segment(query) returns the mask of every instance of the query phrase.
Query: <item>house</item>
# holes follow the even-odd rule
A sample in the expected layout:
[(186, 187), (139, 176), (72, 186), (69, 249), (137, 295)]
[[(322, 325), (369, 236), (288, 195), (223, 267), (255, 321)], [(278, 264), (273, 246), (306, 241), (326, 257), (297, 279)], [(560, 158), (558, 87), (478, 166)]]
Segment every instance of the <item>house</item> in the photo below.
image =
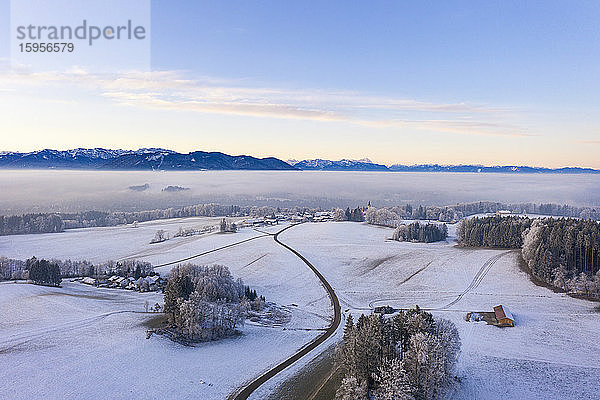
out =
[(508, 216), (512, 214), (511, 211), (507, 210), (499, 210), (495, 213), (499, 216)]
[(118, 278), (113, 281), (113, 287), (119, 287), (124, 288), (128, 282), (126, 278), (124, 277), (116, 277)]
[(494, 306), (494, 310), (495, 316), (499, 326), (514, 326), (514, 318), (510, 311), (509, 312), (508, 308), (502, 305)]
[(379, 306), (374, 308), (374, 313), (381, 314), (393, 314), (395, 311), (395, 309), (388, 305), (384, 305), (386, 306)]
[(90, 277), (86, 277), (82, 279), (82, 283), (90, 285), (96, 285), (96, 279)]

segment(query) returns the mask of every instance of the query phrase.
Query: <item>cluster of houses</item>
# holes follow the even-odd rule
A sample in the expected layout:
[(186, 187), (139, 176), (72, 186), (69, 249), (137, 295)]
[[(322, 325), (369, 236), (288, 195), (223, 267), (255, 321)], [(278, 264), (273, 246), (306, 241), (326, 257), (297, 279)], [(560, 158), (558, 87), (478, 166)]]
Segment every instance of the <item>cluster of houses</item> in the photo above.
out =
[(323, 211), (321, 212), (310, 212), (299, 214), (276, 214), (264, 217), (247, 219), (236, 222), (237, 228), (248, 227), (255, 227), (277, 225), (281, 222), (289, 221), (293, 223), (310, 222), (325, 222), (334, 220), (333, 212), (329, 211)]
[(86, 277), (78, 279), (81, 283), (93, 286), (107, 288), (115, 288), (139, 291), (141, 292), (156, 291), (162, 291), (168, 282), (157, 274), (156, 275), (136, 278), (132, 277), (126, 277), (114, 275), (109, 277), (99, 277), (101, 278)]

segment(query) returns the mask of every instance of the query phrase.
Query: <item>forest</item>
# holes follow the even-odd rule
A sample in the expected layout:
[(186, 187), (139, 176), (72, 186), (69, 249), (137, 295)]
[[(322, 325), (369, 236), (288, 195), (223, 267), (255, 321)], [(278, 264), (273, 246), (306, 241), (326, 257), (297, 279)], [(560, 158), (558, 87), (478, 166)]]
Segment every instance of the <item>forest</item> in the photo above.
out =
[(533, 221), (530, 228), (524, 236), (522, 255), (533, 276), (545, 282), (562, 289), (566, 292), (595, 297), (600, 297), (600, 224), (595, 221), (587, 220), (544, 218)]
[(241, 279), (235, 280), (227, 267), (221, 265), (201, 266), (191, 264), (177, 265), (171, 271), (164, 295), (164, 311), (167, 315), (170, 326), (179, 339), (194, 342), (210, 341), (233, 335), (237, 332), (236, 327), (244, 324), (248, 310), (251, 306), (249, 300), (246, 296), (253, 297), (255, 302), (265, 300), (257, 296), (256, 292), (245, 286)]
[(394, 231), (392, 235), (392, 239), (398, 241), (403, 241), (429, 243), (446, 240), (448, 231), (446, 224), (427, 223), (425, 224), (416, 221), (407, 225), (399, 225)]
[(511, 216), (489, 216), (491, 217), (473, 218), (465, 219), (461, 222), (457, 232), (459, 245), (469, 247), (513, 248), (518, 249), (522, 247), (523, 243), (523, 233), (531, 226), (531, 219), (525, 217)]
[(335, 396), (335, 400), (390, 400), (433, 399), (440, 398), (454, 382), (454, 370), (460, 350), (460, 340), (457, 329), (452, 322), (442, 319), (434, 319), (432, 315), (417, 308), (412, 310), (400, 311), (389, 319), (375, 313), (367, 316), (361, 315), (355, 323), (351, 314), (347, 318), (342, 341), (336, 349), (336, 362), (345, 374)]
[(563, 290), (568, 293), (600, 298), (600, 225), (597, 221), (568, 218), (541, 218), (533, 219), (522, 217), (507, 217), (493, 216), (491, 217), (466, 219), (461, 224), (458, 231), (459, 244), (468, 247), (479, 246), (521, 249), (522, 256), (532, 276), (547, 284)]

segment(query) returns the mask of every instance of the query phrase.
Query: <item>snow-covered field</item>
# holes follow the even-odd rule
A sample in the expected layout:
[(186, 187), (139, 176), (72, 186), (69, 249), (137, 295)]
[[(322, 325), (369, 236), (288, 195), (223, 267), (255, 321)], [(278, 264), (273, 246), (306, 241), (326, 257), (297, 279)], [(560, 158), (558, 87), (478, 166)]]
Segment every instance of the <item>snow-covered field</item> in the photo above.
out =
[[(516, 253), (499, 250), (459, 249), (452, 243), (421, 244), (386, 241), (392, 230), (350, 223), (327, 224), (305, 224), (287, 232), (281, 237), (318, 266), (336, 290), (344, 308), (357, 313), (367, 311), (372, 306), (388, 304), (395, 307), (413, 307), (417, 304), (425, 308), (440, 309), (434, 315), (452, 320), (458, 327), (463, 345), (458, 369), (462, 380), (451, 399), (599, 399), (597, 388), (600, 383), (600, 344), (596, 336), (600, 329), (600, 314), (594, 311), (595, 303), (571, 298), (534, 285), (518, 267)], [(492, 311), (492, 307), (499, 304), (508, 306), (517, 320), (514, 328), (499, 328), (481, 323), (464, 322), (466, 311)], [(479, 270), (492, 258), (504, 254), (490, 266), (483, 278), (472, 283)], [(470, 286), (472, 290), (450, 307), (446, 307)]]
[[(154, 245), (147, 244), (157, 228), (174, 233), (178, 228), (206, 224), (205, 218), (142, 223), (138, 228), (120, 227), (73, 230), (59, 234), (0, 237), (0, 254), (21, 259), (31, 256), (96, 260), (136, 257), (161, 264), (255, 237), (250, 241), (198, 257), (194, 263), (222, 263), (261, 294), (292, 311), (292, 319), (283, 329), (246, 325), (241, 336), (188, 348), (155, 335), (146, 341), (143, 322), (153, 315), (141, 313), (145, 300), (162, 301), (160, 295), (90, 287), (67, 281), (62, 289), (11, 283), (0, 283), (0, 398), (25, 399), (44, 397), (52, 399), (79, 398), (179, 398), (224, 399), (243, 384), (284, 359), (318, 335), (328, 325), (331, 312), (329, 300), (316, 278), (298, 258), (263, 234), (246, 228), (235, 234), (218, 234), (174, 239)], [(574, 299), (533, 285), (517, 265), (515, 252), (455, 248), (452, 243), (419, 244), (388, 241), (392, 230), (355, 223), (323, 223), (298, 225), (281, 234), (279, 239), (300, 251), (322, 272), (338, 294), (344, 311), (361, 314), (378, 305), (431, 308), (436, 316), (452, 319), (458, 327), (463, 345), (458, 371), (462, 379), (452, 399), (478, 399), (597, 398), (596, 389), (600, 383), (600, 347), (596, 336), (600, 328), (600, 314), (594, 312), (594, 303)], [(489, 311), (499, 303), (508, 306), (516, 317), (516, 327), (504, 329), (463, 320), (467, 311)], [(259, 390), (252, 398), (262, 399), (273, 387), (311, 359), (312, 354)], [(167, 273), (169, 266), (159, 268), (160, 273)], [(264, 230), (272, 233), (281, 226)], [(468, 288), (459, 301), (453, 301)]]

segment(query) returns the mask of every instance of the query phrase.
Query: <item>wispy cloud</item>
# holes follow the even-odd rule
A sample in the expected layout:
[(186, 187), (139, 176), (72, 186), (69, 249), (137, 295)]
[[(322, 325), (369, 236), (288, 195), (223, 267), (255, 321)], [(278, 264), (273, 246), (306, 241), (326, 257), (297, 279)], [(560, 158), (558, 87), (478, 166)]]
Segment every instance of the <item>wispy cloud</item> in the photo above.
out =
[(180, 71), (132, 72), (109, 75), (90, 74), (83, 70), (77, 69), (62, 73), (32, 73), (22, 69), (6, 71), (0, 74), (0, 86), (8, 89), (25, 86), (40, 87), (55, 87), (58, 93), (66, 85), (86, 88), (101, 96), (123, 105), (156, 109), (250, 116), (268, 118), (300, 119), (328, 122), (341, 122), (379, 128), (391, 128), (434, 131), (453, 134), (518, 137), (533, 136), (512, 122), (515, 110), (467, 103), (437, 103), (406, 99), (367, 95), (346, 91), (302, 90), (242, 86), (239, 81), (227, 81), (206, 77), (191, 79)]
[(577, 142), (584, 144), (596, 144), (600, 145), (600, 140), (580, 140)]

